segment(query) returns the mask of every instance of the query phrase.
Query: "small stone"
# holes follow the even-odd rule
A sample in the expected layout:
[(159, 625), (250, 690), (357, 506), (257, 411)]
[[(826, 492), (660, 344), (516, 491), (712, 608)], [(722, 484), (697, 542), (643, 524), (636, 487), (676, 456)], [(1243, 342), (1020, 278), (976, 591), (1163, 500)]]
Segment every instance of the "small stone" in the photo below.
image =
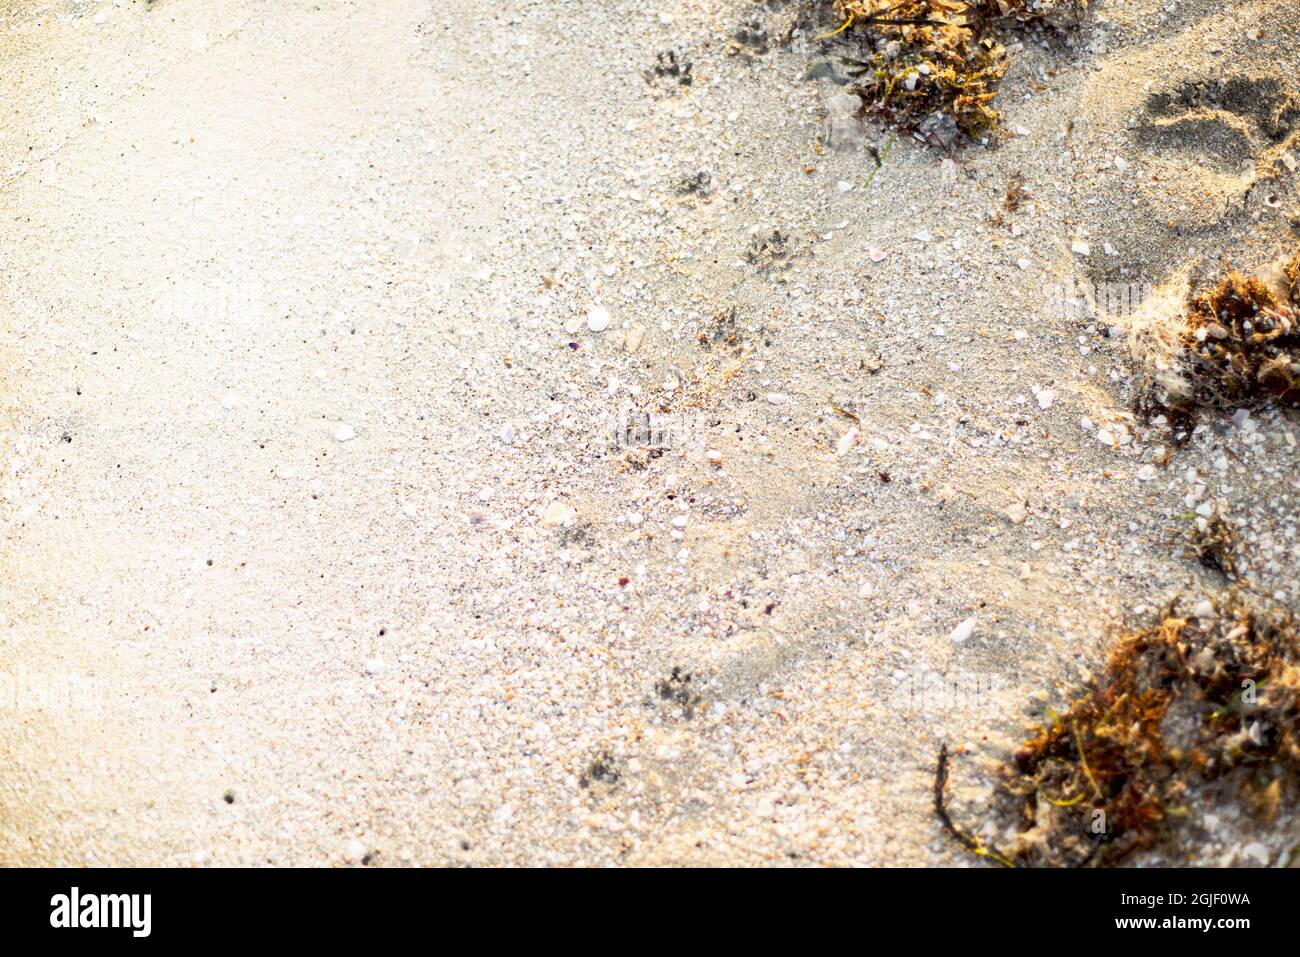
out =
[(1157, 471), (1154, 465), (1146, 464), (1139, 469), (1137, 475), (1138, 480), (1145, 482), (1154, 480), (1157, 476)]
[(1126, 171), (1130, 163), (1121, 156), (1117, 155), (1113, 157), (1113, 162), (1116, 170), (1122, 173)]
[(570, 317), (566, 321), (563, 328), (566, 334), (572, 335), (578, 333), (584, 324), (584, 320), (581, 316), (575, 315)]
[(373, 676), (380, 674), (384, 668), (383, 662), (378, 656), (365, 661), (365, 670), (368, 675)]
[(348, 844), (344, 852), (344, 860), (350, 863), (362, 860), (366, 856), (367, 850), (365, 844), (358, 840), (352, 839)]
[(1026, 505), (1020, 502), (1015, 502), (1010, 505), (1004, 510), (1004, 514), (1013, 525), (1022, 525), (1027, 519), (1028, 513)]
[(861, 108), (861, 99), (851, 94), (839, 93), (826, 99), (825, 104), (827, 112), (824, 133), (826, 145), (834, 152), (855, 152), (861, 149), (867, 134), (865, 125), (858, 115)]
[(639, 326), (634, 326), (627, 330), (624, 342), (624, 347), (628, 352), (633, 353), (638, 351), (642, 343), (644, 335), (644, 328)]
[(781, 405), (788, 401), (788, 396), (780, 393), (771, 393), (767, 395), (767, 401), (773, 405)]
[(1090, 246), (1087, 242), (1081, 241), (1075, 241), (1071, 246), (1072, 252), (1080, 256), (1088, 257), (1091, 251)]
[(1203, 599), (1193, 608), (1193, 613), (1195, 617), (1203, 621), (1210, 620), (1216, 617), (1216, 611), (1214, 606), (1208, 599)]
[(706, 457), (711, 464), (720, 465), (722, 460), (722, 451), (715, 449), (711, 449), (706, 452)]
[(1256, 863), (1260, 866), (1267, 866), (1271, 859), (1271, 853), (1267, 847), (1261, 842), (1250, 842), (1242, 847), (1240, 852), (1242, 856)]
[(602, 332), (608, 327), (611, 319), (609, 311), (602, 306), (596, 306), (591, 309), (588, 314), (586, 319), (588, 329), (593, 332)]
[(352, 426), (346, 423), (340, 423), (335, 430), (334, 435), (335, 440), (342, 442), (350, 441), (356, 437), (356, 431)]
[(974, 616), (966, 619), (956, 626), (949, 635), (949, 640), (956, 644), (962, 643), (971, 637), (978, 621)]
[(552, 527), (564, 524), (576, 517), (576, 509), (564, 502), (556, 500), (550, 503), (543, 512), (542, 521), (543, 525)]
[(847, 430), (840, 438), (837, 443), (837, 456), (842, 456), (848, 453), (857, 443), (861, 435), (861, 431), (856, 425)]
[(1036, 398), (1042, 410), (1047, 410), (1051, 408), (1055, 398), (1055, 392), (1050, 389), (1041, 389), (1036, 394)]

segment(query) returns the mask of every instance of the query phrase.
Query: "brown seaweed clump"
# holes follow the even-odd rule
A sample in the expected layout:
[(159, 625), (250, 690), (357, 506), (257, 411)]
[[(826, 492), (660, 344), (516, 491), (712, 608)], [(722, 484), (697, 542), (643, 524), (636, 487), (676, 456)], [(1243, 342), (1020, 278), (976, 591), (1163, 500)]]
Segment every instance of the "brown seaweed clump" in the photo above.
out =
[(1008, 65), (1005, 51), (994, 35), (1005, 26), (1041, 21), (1061, 8), (1081, 10), (1088, 0), (836, 0), (837, 13), (845, 19), (841, 29), (864, 39), (872, 56), (848, 61), (850, 74), (857, 81), (852, 90), (863, 100), (865, 111), (946, 150), (961, 136), (979, 138), (995, 131), (999, 113), (990, 105)]
[(1193, 297), (1189, 302), (1182, 342), (1185, 351), (1183, 367), (1194, 403), (1221, 408), (1238, 408), (1271, 399), (1286, 404), (1300, 404), (1300, 260), (1299, 254), (1282, 268), (1289, 287), (1285, 299), (1281, 291), (1257, 277), (1234, 272), (1226, 276), (1213, 290)]
[(1004, 773), (1004, 795), (1019, 812), (1018, 833), (1010, 847), (988, 855), (1008, 864), (1038, 866), (1113, 865), (1142, 849), (1169, 847), (1192, 805), (1241, 798), (1249, 811), (1271, 817), (1284, 795), (1294, 796), (1300, 764), (1300, 634), (1291, 616), (1229, 591), (1213, 615), (1183, 616), (1170, 611), (1156, 625), (1125, 636), (1110, 656), (1103, 679), (1045, 728), (1017, 752)]

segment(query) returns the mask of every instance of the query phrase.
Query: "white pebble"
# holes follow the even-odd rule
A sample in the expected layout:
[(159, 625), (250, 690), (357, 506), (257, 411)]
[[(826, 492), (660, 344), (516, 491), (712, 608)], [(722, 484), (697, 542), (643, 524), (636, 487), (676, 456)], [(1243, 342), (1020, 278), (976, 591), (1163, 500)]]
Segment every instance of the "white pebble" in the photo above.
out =
[(605, 308), (601, 306), (596, 306), (591, 309), (587, 316), (587, 326), (590, 331), (595, 332), (602, 332), (608, 327), (611, 319), (609, 311)]
[(1255, 862), (1261, 866), (1267, 866), (1271, 859), (1271, 853), (1267, 847), (1260, 842), (1250, 842), (1241, 848), (1241, 855)]
[(576, 515), (576, 510), (571, 506), (561, 501), (553, 501), (546, 508), (542, 517), (542, 524), (548, 526), (557, 526), (573, 519)]
[(342, 442), (349, 441), (356, 437), (356, 431), (352, 426), (346, 423), (340, 423), (337, 427), (334, 433), (334, 437), (337, 441)]
[(959, 644), (964, 642), (971, 637), (975, 629), (977, 622), (976, 618), (970, 617), (958, 624), (949, 635), (949, 640), (954, 643)]

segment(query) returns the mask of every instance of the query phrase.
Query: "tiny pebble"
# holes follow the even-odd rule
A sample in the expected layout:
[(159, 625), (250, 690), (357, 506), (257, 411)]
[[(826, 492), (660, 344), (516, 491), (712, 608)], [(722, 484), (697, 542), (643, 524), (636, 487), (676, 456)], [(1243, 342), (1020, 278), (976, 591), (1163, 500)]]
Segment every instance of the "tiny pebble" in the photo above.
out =
[(543, 525), (550, 526), (562, 525), (576, 516), (576, 509), (564, 502), (556, 500), (549, 504), (543, 513), (542, 520)]
[(977, 623), (976, 618), (972, 617), (966, 619), (956, 626), (948, 636), (950, 641), (957, 644), (963, 643), (970, 638), (973, 633)]

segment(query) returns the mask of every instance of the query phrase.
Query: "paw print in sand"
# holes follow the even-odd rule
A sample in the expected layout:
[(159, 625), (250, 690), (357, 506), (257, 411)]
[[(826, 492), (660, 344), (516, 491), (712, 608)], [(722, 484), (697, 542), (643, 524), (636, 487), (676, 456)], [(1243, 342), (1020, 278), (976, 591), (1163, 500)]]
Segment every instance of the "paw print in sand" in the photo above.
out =
[(1215, 5), (1214, 12), (1186, 26), (1197, 41), (1189, 45), (1181, 32), (1151, 39), (1147, 34), (1114, 48), (1084, 89), (1073, 150), (1084, 170), (1074, 195), (1071, 227), (1093, 250), (1081, 267), (1093, 281), (1139, 281), (1159, 285), (1188, 266), (1218, 268), (1224, 255), (1236, 260), (1268, 258), (1300, 196), (1295, 166), (1300, 158), (1300, 48), (1280, 33), (1251, 38), (1241, 24), (1256, 21), (1265, 6), (1255, 0)]

